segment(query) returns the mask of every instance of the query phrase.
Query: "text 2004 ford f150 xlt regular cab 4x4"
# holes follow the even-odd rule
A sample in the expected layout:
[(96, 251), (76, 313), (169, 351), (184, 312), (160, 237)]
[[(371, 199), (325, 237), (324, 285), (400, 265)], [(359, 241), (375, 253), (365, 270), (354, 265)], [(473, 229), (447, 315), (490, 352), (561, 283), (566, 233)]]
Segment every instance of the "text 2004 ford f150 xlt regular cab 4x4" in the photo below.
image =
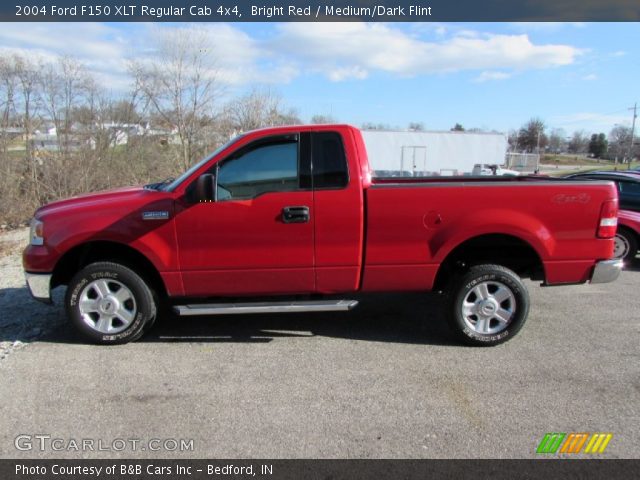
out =
[(35, 298), (50, 302), (50, 290), (57, 285), (68, 285), (65, 301), (69, 319), (88, 339), (101, 343), (121, 343), (139, 338), (154, 323), (159, 303), (166, 300), (179, 315), (350, 310), (358, 303), (348, 297), (355, 293), (438, 290), (449, 293), (448, 318), (459, 339), (471, 344), (492, 346), (516, 335), (529, 313), (529, 296), (520, 277), (528, 277), (548, 285), (614, 281), (622, 268), (612, 257), (617, 218), (617, 194), (613, 183), (545, 180), (533, 177), (464, 177), (373, 179), (360, 130), (346, 125), (268, 128), (239, 136), (174, 181), (92, 194), (55, 202), (38, 209), (32, 222), (31, 241), (23, 256), (28, 286)]

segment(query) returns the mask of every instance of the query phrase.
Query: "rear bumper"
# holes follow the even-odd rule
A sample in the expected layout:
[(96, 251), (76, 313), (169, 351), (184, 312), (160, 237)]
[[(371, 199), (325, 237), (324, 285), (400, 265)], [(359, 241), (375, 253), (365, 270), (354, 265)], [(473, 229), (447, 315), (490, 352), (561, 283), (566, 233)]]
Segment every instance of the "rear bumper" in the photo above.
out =
[(37, 274), (25, 272), (26, 282), (33, 298), (37, 300), (48, 304), (52, 303), (51, 296), (51, 282), (52, 274)]
[(612, 260), (600, 261), (596, 263), (591, 278), (591, 283), (606, 283), (615, 281), (619, 276), (623, 266), (623, 261), (618, 259), (614, 259)]

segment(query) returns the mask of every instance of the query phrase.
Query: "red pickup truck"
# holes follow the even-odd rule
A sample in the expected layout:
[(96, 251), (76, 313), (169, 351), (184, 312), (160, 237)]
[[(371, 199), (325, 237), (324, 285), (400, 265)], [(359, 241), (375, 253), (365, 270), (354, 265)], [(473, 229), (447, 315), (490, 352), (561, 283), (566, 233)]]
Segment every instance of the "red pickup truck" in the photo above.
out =
[(617, 279), (623, 262), (612, 259), (618, 207), (616, 188), (609, 182), (586, 182), (526, 177), (491, 177), (373, 178), (360, 130), (347, 125), (272, 127), (247, 133), (229, 142), (175, 180), (81, 196), (48, 204), (37, 211), (31, 225), (31, 240), (22, 257), (28, 286), (34, 298), (51, 303), (51, 288), (67, 284), (65, 303), (69, 319), (86, 338), (97, 343), (121, 343), (137, 339), (153, 325), (160, 304), (169, 303), (178, 315), (203, 315), (270, 312), (348, 311), (358, 304), (350, 295), (394, 291), (443, 291), (449, 296), (448, 316), (454, 332), (464, 343), (493, 346), (516, 335), (529, 314), (529, 299), (523, 276), (550, 285), (607, 282)]

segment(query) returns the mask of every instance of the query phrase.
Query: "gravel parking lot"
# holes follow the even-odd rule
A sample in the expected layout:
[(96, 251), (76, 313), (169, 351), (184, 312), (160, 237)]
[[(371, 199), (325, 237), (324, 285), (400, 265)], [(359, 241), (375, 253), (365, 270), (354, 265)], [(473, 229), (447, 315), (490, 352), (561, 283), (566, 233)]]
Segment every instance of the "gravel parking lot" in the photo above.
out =
[[(536, 457), (535, 449), (546, 432), (609, 432), (614, 435), (603, 458), (640, 458), (640, 267), (625, 271), (615, 284), (544, 288), (529, 282), (533, 308), (527, 324), (516, 339), (488, 350), (455, 345), (443, 323), (439, 298), (427, 295), (381, 295), (363, 302), (357, 310), (348, 314), (299, 314), (226, 317), (164, 321), (138, 343), (114, 347), (82, 345), (65, 322), (58, 291), (58, 305), (46, 306), (31, 300), (25, 287), (17, 244), (27, 238), (24, 230), (0, 236), (0, 392), (0, 456), (6, 458), (130, 458), (137, 457), (216, 458), (505, 458)], [(15, 450), (16, 436), (40, 434), (68, 440), (93, 439), (111, 447), (116, 439), (193, 439), (192, 451), (111, 450), (82, 452), (45, 449)]]

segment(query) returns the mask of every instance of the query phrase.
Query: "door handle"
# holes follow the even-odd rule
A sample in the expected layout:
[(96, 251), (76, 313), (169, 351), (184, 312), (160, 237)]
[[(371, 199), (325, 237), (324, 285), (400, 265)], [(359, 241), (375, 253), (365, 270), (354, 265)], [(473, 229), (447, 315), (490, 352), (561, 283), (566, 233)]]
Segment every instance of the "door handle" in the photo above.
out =
[(283, 223), (305, 223), (309, 222), (310, 216), (309, 211), (309, 207), (305, 206), (290, 206), (288, 207), (284, 207), (282, 211), (282, 219)]

